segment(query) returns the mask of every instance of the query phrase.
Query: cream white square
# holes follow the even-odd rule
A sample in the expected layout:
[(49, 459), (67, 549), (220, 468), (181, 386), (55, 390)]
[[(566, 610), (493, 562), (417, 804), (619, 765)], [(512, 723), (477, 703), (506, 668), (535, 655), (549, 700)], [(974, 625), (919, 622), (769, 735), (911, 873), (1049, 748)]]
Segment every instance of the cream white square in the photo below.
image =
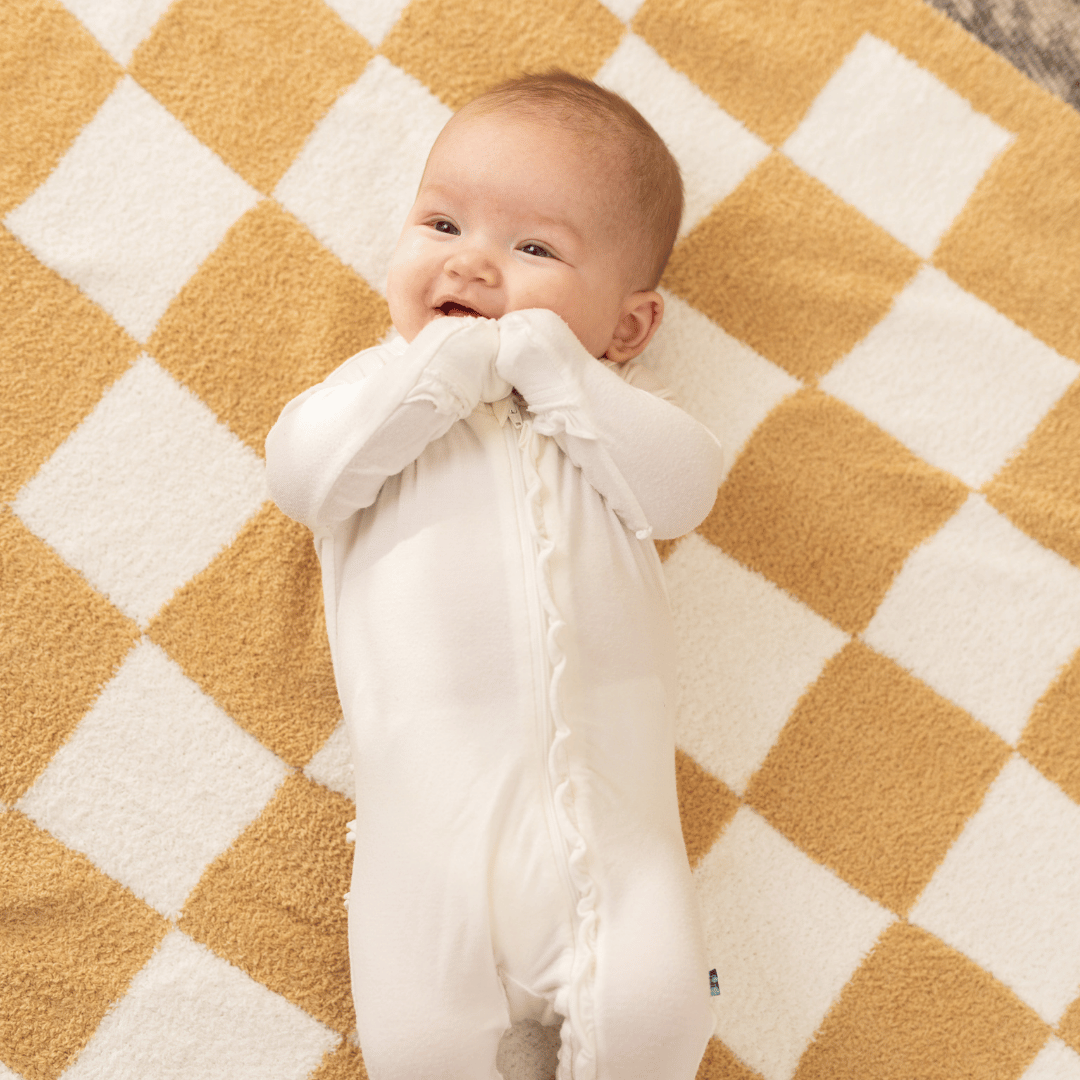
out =
[(1025, 1001), (1050, 1025), (1056, 1024), (1080, 990), (1080, 808), (1024, 759), (1013, 756), (990, 787), (981, 806), (948, 853), (909, 915), (910, 921), (930, 931), (986, 969)]
[(452, 113), (420, 83), (379, 55), (373, 59), (357, 82), (344, 93), (320, 122), (276, 188), (273, 195), (312, 230), (313, 234), (341, 259), (354, 268), (377, 290), (384, 294), (388, 265), (406, 216), (414, 200), (429, 149)]
[(665, 306), (664, 318), (659, 329), (641, 359), (674, 392), (678, 404), (711, 430), (721, 442), (724, 452), (723, 477), (727, 474), (757, 426), (776, 405), (801, 387), (801, 382), (722, 330), (709, 318), (674, 295), (662, 290)]
[(381, 45), (383, 39), (397, 21), (409, 0), (325, 0), (328, 6), (334, 10), (345, 22), (359, 32), (375, 46)]
[(12, 507), (25, 524), (143, 629), (172, 594), (228, 544), (267, 498), (262, 459), (225, 427), (195, 395), (177, 383), (151, 359), (145, 355), (109, 389), (92, 412), (19, 493)]
[(0, 1061), (0, 1080), (24, 1080), (21, 1076), (10, 1069)]
[(6, 225), (41, 261), (72, 282), (107, 311), (136, 339), (145, 341), (176, 294), (203, 261), (216, 248), (231, 225), (258, 201), (259, 195), (130, 78), (124, 78), (82, 132), (48, 179), (4, 220)]
[(1080, 373), (1080, 365), (1061, 356), (987, 304), (962, 290), (940, 271), (926, 266), (896, 299), (891, 310), (852, 351), (819, 382), (821, 388), (856, 408), (931, 464), (953, 473), (973, 489), (981, 488), (1017, 450)]
[(308, 778), (341, 794), (351, 801), (355, 801), (355, 789), (354, 774), (351, 758), (351, 749), (345, 723), (341, 722), (334, 730), (324, 744), (311, 759), (303, 771)]
[(1020, 1078), (1020, 1080), (1080, 1080), (1080, 1057), (1062, 1041), (1052, 1035), (1036, 1058)]
[(765, 1080), (789, 1080), (814, 1033), (832, 1004), (894, 916), (812, 860), (752, 811), (743, 806), (693, 873), (704, 918), (708, 965), (718, 969), (721, 990), (716, 1035)]
[(1080, 644), (1080, 570), (1018, 530), (975, 494), (937, 533), (910, 554), (863, 635), (868, 644), (920, 677), (940, 694), (961, 706), (1011, 744), (1015, 746), (1035, 703)]
[(685, 189), (685, 205), (680, 234), (685, 234), (705, 216), (715, 203), (729, 195), (770, 152), (768, 145), (719, 107), (686, 76), (670, 67), (643, 39), (629, 32), (596, 75), (596, 81), (626, 98), (661, 135), (681, 168)]
[(740, 795), (769, 752), (801, 695), (816, 680), (827, 661), (846, 645), (847, 635), (757, 573), (748, 570), (696, 533), (682, 540), (664, 564), (678, 644), (679, 700), (676, 723), (677, 744)]
[(601, 3), (606, 7), (622, 21), (626, 23), (630, 22), (644, 3), (644, 0), (601, 0)]
[(823, 89), (782, 149), (793, 161), (924, 258), (930, 256), (994, 159), (1008, 147), (1015, 137), (972, 107), (965, 99), (883, 41), (866, 33)]
[(65, 7), (75, 15), (104, 47), (123, 67), (128, 65), (138, 44), (148, 36), (156, 23), (170, 5), (173, 0), (126, 0), (122, 3), (104, 3), (100, 0), (61, 0)]
[(62, 1075), (62, 1080), (116, 1080), (120, 1078), (167, 1080), (305, 1080), (341, 1037), (299, 1008), (176, 930), (166, 936), (149, 962), (134, 978), (126, 995), (105, 1017), (83, 1052)]
[(144, 638), (131, 652), (71, 736), (17, 807), (66, 845), (84, 853), (98, 867), (167, 917), (175, 917), (208, 865), (256, 818), (289, 771), (285, 764), (229, 718), (161, 649)]

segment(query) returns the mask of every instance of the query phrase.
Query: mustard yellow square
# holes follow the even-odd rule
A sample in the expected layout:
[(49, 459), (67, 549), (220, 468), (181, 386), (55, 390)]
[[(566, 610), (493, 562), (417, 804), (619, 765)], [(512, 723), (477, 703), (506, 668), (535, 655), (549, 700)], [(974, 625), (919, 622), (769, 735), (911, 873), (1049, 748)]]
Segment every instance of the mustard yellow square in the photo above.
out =
[(222, 554), (181, 589), (149, 626), (149, 637), (163, 648), (233, 719), (289, 764), (303, 768), (333, 730), (341, 718), (326, 634), (319, 568), (310, 532), (267, 504)]
[(1023, 448), (986, 487), (985, 492), (990, 503), (1031, 536), (1080, 567), (1080, 384), (1074, 384), (1034, 431)]
[(731, 1050), (720, 1039), (712, 1038), (708, 1044), (695, 1080), (763, 1080), (760, 1074), (743, 1064)]
[(1010, 747), (983, 726), (891, 661), (854, 641), (832, 660), (800, 702), (746, 793), (746, 801), (804, 850), (874, 900), (902, 914), (911, 907), (1009, 755)]
[(995, 162), (936, 251), (933, 261), (962, 287), (982, 299), (1064, 355), (1080, 362), (1080, 272), (1080, 202), (1077, 178), (1080, 174), (1080, 118), (1075, 111), (1048, 98), (1033, 130), (1022, 132), (1015, 145)]
[(956, 1080), (961, 1077), (992, 1077), (996, 1080), (1017, 1080), (1038, 1053), (1049, 1034), (1049, 1028), (1010, 991), (981, 968), (928, 933), (900, 921), (885, 932), (866, 961), (845, 988), (797, 1067), (793, 1080), (835, 1080), (842, 1077), (877, 1080), (917, 1077), (921, 1080)]
[(456, 109), (495, 84), (525, 71), (542, 71), (554, 66), (591, 78), (619, 43), (625, 27), (599, 0), (472, 0), (466, 7), (454, 0), (413, 0), (382, 44), (380, 53), (423, 83), (448, 106)]
[(850, 0), (647, 0), (632, 22), (632, 29), (652, 45), (673, 67), (687, 75), (734, 117), (776, 147), (794, 130), (812, 101), (864, 31), (875, 4)]
[(343, 90), (358, 78), (374, 52), (366, 40), (319, 0), (179, 0), (171, 6), (132, 58), (130, 73), (196, 135), (256, 188), (268, 194), (287, 168), (313, 128)]
[(139, 636), (138, 628), (95, 591), (48, 546), (32, 535), (7, 508), (0, 510), (0, 548), (5, 556), (0, 584), (0, 699), (3, 703), (3, 722), (0, 726), (0, 802), (13, 803), (26, 792), (76, 726)]
[(658, 539), (654, 540), (654, 544), (661, 562), (666, 562), (675, 548), (680, 538), (673, 539)]
[(723, 329), (802, 380), (819, 377), (850, 350), (887, 312), (893, 299), (916, 272), (920, 262), (914, 254), (780, 154), (772, 154), (676, 246), (662, 283), (718, 323)]
[(681, 825), (689, 862), (692, 868), (708, 853), (726, 824), (734, 815), (740, 804), (737, 796), (720, 781), (703, 769), (686, 752), (676, 749), (676, 775)]
[(54, 0), (6, 0), (0, 7), (0, 116), (0, 217), (26, 199), (47, 177), (84, 126), (109, 95), (123, 72), (74, 16)]
[(1080, 651), (1072, 658), (1034, 708), (1022, 735), (1019, 749), (1043, 774), (1063, 788), (1076, 802), (1080, 803)]
[(322, 379), (352, 354), (376, 343), (391, 326), (386, 302), (357, 275), (317, 242), (303, 226), (271, 200), (264, 201), (239, 220), (170, 305), (146, 347), (153, 357), (206, 403), (238, 435), (261, 454), (267, 432), (288, 400)]
[(1058, 1036), (1080, 1054), (1080, 996), (1067, 1009), (1059, 1024), (1057, 1031)]
[(75, 287), (37, 261), (9, 232), (0, 227), (0, 462), (0, 499), (10, 500), (93, 408), (108, 386), (126, 370), (138, 355), (139, 345), (102, 310)]
[(111, 1005), (120, 999), (170, 927), (166, 920), (78, 854), (41, 830), (19, 812), (0, 812), (0, 882), (7, 906), (0, 941), (0, 1039), (4, 1064), (28, 1080), (55, 1080), (87, 1044)]
[(803, 390), (782, 402), (757, 429), (721, 487), (714, 508), (697, 531), (745, 565), (761, 573), (848, 632), (864, 630), (912, 547), (934, 533), (960, 507), (968, 491), (959, 481), (925, 463), (854, 410), (819, 391)]
[(318, 1068), (311, 1075), (309, 1080), (369, 1080), (360, 1049), (348, 1043), (344, 1044), (326, 1056)]
[(355, 1026), (349, 976), (347, 918), (343, 897), (350, 882), (352, 854), (346, 840), (346, 824), (355, 814), (352, 802), (300, 776), (289, 777), (256, 821), (208, 869), (185, 905), (179, 924), (181, 930), (335, 1030), (347, 1035)]

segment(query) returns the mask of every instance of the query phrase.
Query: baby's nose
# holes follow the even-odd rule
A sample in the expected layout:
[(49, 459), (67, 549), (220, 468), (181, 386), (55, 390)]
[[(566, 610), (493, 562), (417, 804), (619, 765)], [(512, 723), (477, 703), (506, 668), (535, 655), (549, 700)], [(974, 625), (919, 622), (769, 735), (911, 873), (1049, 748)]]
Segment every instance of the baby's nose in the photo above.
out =
[(452, 253), (445, 263), (446, 272), (452, 276), (471, 281), (475, 280), (493, 286), (499, 283), (499, 270), (496, 260), (483, 244), (476, 243), (463, 245)]

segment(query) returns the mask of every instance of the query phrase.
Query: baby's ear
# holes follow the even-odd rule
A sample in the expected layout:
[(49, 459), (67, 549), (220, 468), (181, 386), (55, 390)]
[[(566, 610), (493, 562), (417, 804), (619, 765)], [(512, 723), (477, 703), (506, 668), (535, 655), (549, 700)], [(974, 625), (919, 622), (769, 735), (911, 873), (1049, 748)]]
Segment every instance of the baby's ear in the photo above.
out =
[(622, 303), (620, 316), (610, 344), (604, 354), (605, 358), (618, 363), (623, 363), (639, 355), (646, 347), (662, 320), (664, 309), (664, 302), (661, 295), (654, 291), (640, 291), (629, 294)]

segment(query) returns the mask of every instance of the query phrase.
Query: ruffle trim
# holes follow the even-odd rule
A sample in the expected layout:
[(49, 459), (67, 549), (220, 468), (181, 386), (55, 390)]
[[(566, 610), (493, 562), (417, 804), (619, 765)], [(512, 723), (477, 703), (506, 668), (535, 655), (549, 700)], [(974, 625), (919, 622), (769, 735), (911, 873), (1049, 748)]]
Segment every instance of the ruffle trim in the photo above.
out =
[(533, 413), (533, 424), (537, 433), (548, 436), (553, 436), (563, 432), (584, 440), (595, 441), (595, 433), (578, 420), (578, 411), (569, 405)]
[(548, 687), (548, 701), (556, 731), (548, 754), (548, 768), (554, 788), (555, 817), (569, 852), (568, 865), (571, 882), (577, 894), (574, 956), (567, 996), (567, 1023), (564, 1027), (560, 1060), (570, 1055), (569, 1032), (573, 1031), (579, 1046), (573, 1065), (574, 1080), (596, 1080), (596, 1039), (594, 987), (597, 947), (596, 887), (588, 870), (587, 846), (578, 822), (569, 767), (568, 741), (571, 733), (561, 708), (560, 685), (566, 666), (566, 657), (559, 643), (559, 634), (565, 624), (552, 596), (549, 562), (556, 546), (543, 527), (541, 500), (542, 483), (537, 466), (538, 456), (537, 435), (546, 434), (534, 417), (531, 423), (526, 420), (519, 431), (519, 443), (528, 474), (526, 491), (527, 517), (537, 548), (537, 576), (547, 625), (545, 643), (551, 674)]
[(404, 400), (403, 404), (419, 401), (428, 401), (433, 404), (437, 412), (461, 418), (471, 412), (473, 406), (462, 389), (444, 378), (426, 370)]

